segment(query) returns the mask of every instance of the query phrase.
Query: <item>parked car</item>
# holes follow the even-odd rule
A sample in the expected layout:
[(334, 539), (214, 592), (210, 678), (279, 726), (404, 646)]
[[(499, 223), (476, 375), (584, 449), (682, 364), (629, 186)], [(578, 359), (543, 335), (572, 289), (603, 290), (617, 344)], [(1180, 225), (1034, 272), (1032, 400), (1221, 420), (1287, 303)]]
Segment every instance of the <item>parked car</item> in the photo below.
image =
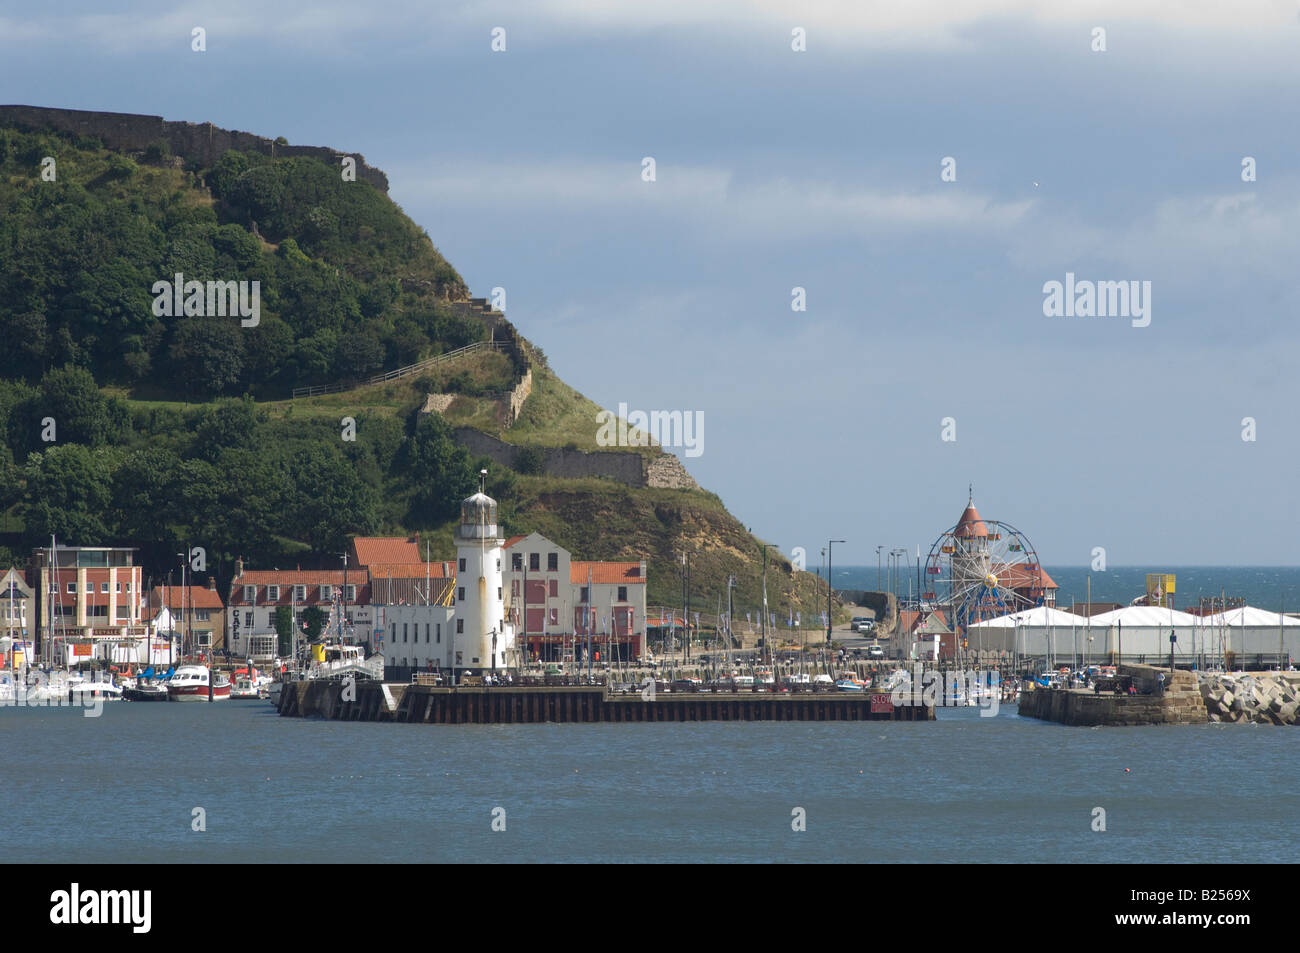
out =
[(866, 617), (854, 617), (851, 621), (851, 630), (856, 632), (861, 630), (861, 624), (872, 621)]
[(882, 646), (876, 645), (868, 646), (867, 653), (867, 657), (870, 659), (881, 659), (885, 658), (886, 654)]

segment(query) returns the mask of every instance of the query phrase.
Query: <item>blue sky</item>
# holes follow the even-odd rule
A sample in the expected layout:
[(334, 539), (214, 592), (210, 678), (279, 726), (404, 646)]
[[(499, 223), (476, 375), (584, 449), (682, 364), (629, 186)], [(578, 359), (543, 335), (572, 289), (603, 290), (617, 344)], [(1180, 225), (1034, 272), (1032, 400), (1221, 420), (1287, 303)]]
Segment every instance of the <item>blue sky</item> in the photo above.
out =
[[(603, 406), (703, 412), (704, 454), (684, 462), (761, 537), (815, 554), (832, 535), (845, 563), (873, 564), (875, 547), (925, 547), (958, 518), (971, 482), (982, 513), (1026, 531), (1047, 565), (1084, 565), (1101, 545), (1114, 565), (1297, 564), (1297, 262), (1300, 251), (1300, 6), (1293, 0), (1214, 3), (975, 0), (969, 3), (551, 2), (529, 3), (223, 3), (0, 5), (0, 69), (6, 102), (155, 114), (359, 152), (389, 175), (392, 197), (423, 227), (480, 296), (504, 286), (509, 316), (566, 381)], [(1126, 317), (1045, 318), (1042, 285), (1070, 273), (1081, 279), (1151, 281), (1151, 326), (1136, 329)], [(192, 27), (207, 29), (207, 52), (190, 50)], [(1257, 160), (1257, 182), (1241, 181), (1242, 157)], [(807, 312), (790, 310), (793, 287), (806, 288)], [(642, 157), (656, 158), (656, 182), (641, 181)], [(956, 158), (956, 181), (939, 180), (943, 157)], [(492, 53), (490, 31), (505, 28), (507, 51)], [(791, 50), (793, 28), (806, 29), (807, 52)], [(942, 418), (956, 419), (956, 441), (941, 440)], [(1256, 440), (1242, 441), (1242, 418), (1256, 419)], [(1106, 52), (1092, 51), (1094, 27), (1106, 29)]]

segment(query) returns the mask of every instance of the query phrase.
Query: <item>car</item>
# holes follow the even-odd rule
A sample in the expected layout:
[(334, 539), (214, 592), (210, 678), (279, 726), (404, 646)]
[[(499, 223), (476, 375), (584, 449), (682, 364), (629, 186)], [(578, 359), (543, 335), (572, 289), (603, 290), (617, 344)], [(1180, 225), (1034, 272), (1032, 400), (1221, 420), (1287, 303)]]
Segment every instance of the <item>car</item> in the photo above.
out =
[(853, 632), (861, 631), (861, 627), (863, 623), (873, 622), (868, 617), (854, 617), (851, 621), (850, 627)]
[(870, 659), (881, 659), (885, 658), (886, 654), (882, 646), (876, 645), (872, 645), (867, 648), (867, 657)]

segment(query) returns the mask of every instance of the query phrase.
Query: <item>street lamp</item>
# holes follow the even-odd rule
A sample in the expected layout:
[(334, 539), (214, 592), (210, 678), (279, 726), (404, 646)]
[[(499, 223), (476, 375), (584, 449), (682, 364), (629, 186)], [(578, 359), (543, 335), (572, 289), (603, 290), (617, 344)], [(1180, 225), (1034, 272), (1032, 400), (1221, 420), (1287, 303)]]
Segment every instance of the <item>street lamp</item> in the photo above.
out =
[(828, 560), (827, 564), (828, 570), (827, 576), (828, 590), (827, 633), (826, 639), (828, 650), (832, 639), (833, 615), (833, 545), (838, 542), (843, 544), (847, 541), (842, 540), (828, 540)]
[(876, 545), (876, 549), (878, 560), (877, 587), (877, 591), (881, 591), (881, 558), (883, 547), (882, 545)]

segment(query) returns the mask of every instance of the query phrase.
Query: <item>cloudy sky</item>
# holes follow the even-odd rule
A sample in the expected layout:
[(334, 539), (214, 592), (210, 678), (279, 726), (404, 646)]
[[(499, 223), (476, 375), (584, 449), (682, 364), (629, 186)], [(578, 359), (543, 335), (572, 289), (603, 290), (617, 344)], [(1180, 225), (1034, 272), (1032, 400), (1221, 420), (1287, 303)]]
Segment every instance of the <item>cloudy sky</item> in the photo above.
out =
[[(1295, 0), (1115, 0), (927, 0), (815, 2), (384, 2), (0, 3), (0, 101), (163, 115), (358, 152), (389, 175), (392, 197), (423, 227), (480, 296), (505, 287), (509, 316), (568, 382), (605, 407), (702, 413), (705, 451), (687, 467), (761, 537), (814, 554), (835, 536), (837, 561), (874, 563), (875, 546), (925, 548), (961, 514), (970, 482), (982, 513), (1025, 530), (1048, 565), (1084, 565), (1101, 545), (1112, 565), (1297, 564), (1297, 264), (1300, 254), (1300, 7)], [(1045, 317), (1045, 282), (1076, 280), (1151, 282), (1149, 327), (1122, 317)], [(192, 28), (206, 29), (206, 52), (191, 51)], [(806, 289), (806, 311), (791, 310), (793, 288)], [(1243, 182), (1243, 158), (1253, 157), (1257, 181)], [(491, 50), (495, 27), (505, 29), (505, 52)], [(955, 159), (955, 181), (941, 179), (944, 157)], [(655, 182), (643, 181), (643, 158), (655, 159)], [(806, 35), (806, 51), (791, 49), (796, 27)]]

